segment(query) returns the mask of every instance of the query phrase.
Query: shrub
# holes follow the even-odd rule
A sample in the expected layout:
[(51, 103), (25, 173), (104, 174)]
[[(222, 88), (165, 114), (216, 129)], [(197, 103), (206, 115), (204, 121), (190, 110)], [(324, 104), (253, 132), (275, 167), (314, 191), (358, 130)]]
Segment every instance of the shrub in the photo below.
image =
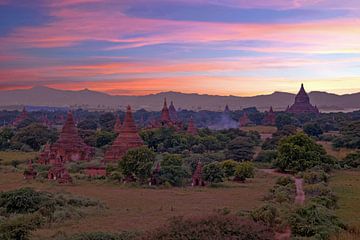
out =
[(256, 162), (264, 162), (269, 163), (276, 159), (277, 158), (277, 154), (278, 154), (276, 150), (262, 150), (255, 159)]
[(261, 222), (267, 225), (267, 226), (274, 227), (276, 224), (279, 216), (279, 212), (277, 208), (272, 204), (267, 204), (263, 206), (254, 210), (250, 213), (251, 218), (256, 222)]
[(218, 183), (223, 181), (224, 174), (220, 164), (218, 162), (214, 162), (206, 165), (203, 167), (203, 176), (204, 180), (213, 183)]
[(28, 240), (32, 231), (39, 227), (42, 223), (42, 220), (40, 215), (36, 214), (33, 214), (29, 215), (23, 215), (16, 217), (11, 218), (4, 222), (5, 223), (0, 223), (0, 239), (5, 240)]
[(282, 176), (278, 178), (276, 182), (277, 185), (286, 186), (292, 184), (294, 184), (294, 180), (289, 176)]
[(355, 168), (359, 168), (360, 166), (360, 152), (356, 152), (358, 153), (352, 153), (347, 155), (342, 163), (342, 166), (347, 167)]
[(93, 233), (83, 233), (74, 235), (74, 236), (58, 239), (56, 240), (129, 240), (136, 239), (134, 238), (138, 235), (135, 233), (128, 232), (118, 233), (109, 233), (99, 232), (95, 232)]
[(301, 174), (303, 179), (304, 179), (304, 182), (308, 184), (314, 184), (322, 182), (327, 182), (329, 177), (329, 175), (323, 171), (321, 170), (319, 171), (307, 171)]
[(208, 217), (187, 219), (177, 218), (172, 219), (169, 224), (151, 232), (146, 233), (141, 239), (148, 240), (169, 240), (167, 239), (178, 240), (188, 239), (197, 240), (218, 239), (231, 240), (229, 239), (246, 240), (269, 240), (274, 238), (274, 234), (272, 230), (262, 224), (253, 222), (254, 221), (243, 219), (237, 216), (227, 215), (217, 215)]
[(331, 236), (345, 228), (345, 226), (332, 211), (320, 205), (311, 203), (301, 208), (300, 208), (290, 216), (289, 221), (292, 231), (295, 236), (307, 237), (311, 237), (315, 239), (327, 239)]
[(245, 181), (247, 177), (248, 178), (253, 178), (255, 174), (255, 169), (252, 163), (250, 162), (242, 162), (241, 164), (240, 162), (236, 168), (235, 173), (235, 179), (233, 180), (240, 181)]
[(221, 166), (223, 170), (225, 177), (231, 177), (235, 175), (235, 171), (238, 164), (236, 161), (232, 160), (227, 160), (222, 162), (221, 161)]
[(228, 159), (233, 159), (237, 161), (245, 161), (252, 160), (255, 153), (254, 150), (255, 145), (256, 145), (250, 138), (240, 136), (242, 137), (238, 137), (230, 142), (227, 147), (225, 154)]

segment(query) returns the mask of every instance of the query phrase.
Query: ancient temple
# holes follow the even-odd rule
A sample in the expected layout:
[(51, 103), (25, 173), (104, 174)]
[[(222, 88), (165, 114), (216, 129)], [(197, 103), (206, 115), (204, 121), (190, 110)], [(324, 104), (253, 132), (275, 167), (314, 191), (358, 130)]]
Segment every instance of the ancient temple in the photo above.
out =
[(169, 108), (169, 112), (170, 118), (173, 122), (177, 122), (179, 121), (177, 112), (175, 107), (173, 103), (173, 101), (171, 101)]
[(201, 162), (198, 162), (194, 173), (192, 177), (192, 186), (205, 186), (205, 182), (202, 177), (202, 166)]
[(67, 183), (72, 183), (72, 179), (70, 175), (65, 166), (64, 161), (60, 156), (57, 156), (54, 163), (52, 165), (48, 172), (48, 179), (51, 180), (58, 181), (56, 182), (64, 184)]
[(50, 164), (51, 154), (51, 145), (48, 143), (47, 143), (44, 148), (42, 152), (40, 152), (39, 156), (38, 163), (41, 164), (45, 165)]
[(29, 160), (28, 165), (24, 172), (23, 176), (25, 177), (23, 178), (28, 180), (31, 179), (35, 179), (37, 175), (37, 173), (34, 169), (32, 162), (32, 160)]
[(170, 117), (170, 112), (167, 106), (167, 102), (165, 97), (164, 102), (164, 104), (161, 112), (160, 123), (163, 125), (172, 125), (173, 122), (172, 121)]
[(22, 111), (15, 119), (12, 124), (13, 126), (17, 126), (23, 121), (29, 117), (28, 112), (27, 113), (25, 106)]
[(263, 118), (263, 123), (264, 125), (275, 126), (276, 124), (276, 116), (275, 112), (274, 112), (272, 107), (270, 107), (270, 110), (266, 112), (265, 113), (264, 120)]
[(198, 134), (198, 130), (195, 125), (194, 121), (192, 117), (191, 116), (188, 124), (187, 133), (192, 135), (196, 135)]
[(104, 161), (107, 162), (115, 162), (121, 159), (129, 149), (130, 149), (142, 146), (144, 144), (141, 138), (138, 133), (138, 131), (133, 118), (131, 109), (128, 105), (127, 110), (122, 127), (120, 130), (118, 135), (111, 147), (106, 151)]
[(121, 121), (118, 115), (116, 118), (116, 121), (114, 127), (114, 132), (118, 134), (120, 132), (122, 125)]
[(47, 127), (51, 127), (52, 125), (51, 121), (49, 120), (46, 114), (43, 114), (41, 117), (40, 121), (43, 126)]
[(74, 121), (73, 114), (69, 112), (65, 123), (60, 134), (59, 138), (56, 143), (53, 144), (50, 148), (50, 152), (56, 156), (61, 156), (65, 162), (74, 161), (90, 161), (94, 154), (94, 149), (84, 143), (84, 142), (79, 135)]
[(241, 117), (240, 116), (239, 123), (239, 127), (243, 127), (248, 125), (251, 124), (251, 120), (249, 118), (247, 113), (245, 111)]
[(304, 88), (303, 84), (302, 83), (300, 90), (296, 96), (295, 99), (295, 103), (290, 107), (286, 110), (286, 112), (296, 114), (303, 114), (310, 113), (319, 114), (319, 111), (317, 107), (312, 105), (311, 106), (310, 99)]

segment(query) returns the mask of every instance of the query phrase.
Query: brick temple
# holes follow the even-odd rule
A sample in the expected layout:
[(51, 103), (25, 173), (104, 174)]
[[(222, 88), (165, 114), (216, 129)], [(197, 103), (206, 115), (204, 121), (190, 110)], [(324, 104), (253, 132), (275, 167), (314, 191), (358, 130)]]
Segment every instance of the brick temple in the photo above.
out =
[(198, 134), (198, 130), (192, 117), (190, 117), (190, 118), (187, 129), (187, 133), (192, 135), (196, 135)]
[(163, 109), (162, 107), (160, 119), (157, 120), (153, 119), (150, 122), (148, 126), (148, 128), (152, 128), (169, 127), (173, 127), (177, 130), (183, 129), (182, 128), (182, 122), (180, 121), (179, 120), (176, 109), (175, 108), (173, 102), (171, 102), (171, 104), (169, 108), (168, 109), (166, 97), (165, 99), (164, 97)]
[(115, 162), (121, 159), (129, 149), (135, 148), (144, 145), (143, 141), (139, 135), (138, 131), (133, 118), (131, 108), (132, 107), (128, 106), (124, 121), (117, 137), (111, 147), (106, 151), (104, 161), (107, 162)]
[(14, 126), (18, 126), (20, 123), (29, 118), (28, 111), (27, 113), (25, 106), (22, 111), (15, 119), (12, 124)]
[(245, 111), (241, 117), (240, 116), (239, 123), (239, 127), (243, 127), (248, 125), (251, 124), (251, 120), (249, 118), (247, 113)]
[(202, 166), (201, 162), (198, 162), (196, 168), (192, 177), (192, 186), (205, 186), (205, 182), (202, 177)]
[(84, 143), (84, 142), (79, 135), (74, 121), (73, 114), (69, 112), (65, 123), (63, 127), (58, 140), (52, 145), (46, 146), (44, 151), (40, 155), (39, 159), (39, 163), (46, 164), (51, 164), (51, 160), (52, 156), (59, 157), (65, 162), (80, 161), (90, 161), (94, 154), (94, 149)]
[(312, 105), (311, 106), (310, 99), (304, 88), (304, 86), (302, 83), (300, 90), (297, 95), (296, 95), (294, 104), (290, 107), (287, 108), (286, 112), (296, 114), (304, 114), (308, 113), (319, 114), (319, 111), (317, 107)]
[(264, 125), (275, 126), (276, 124), (276, 116), (275, 112), (274, 112), (272, 107), (270, 107), (270, 110), (265, 112), (265, 117), (264, 115), (263, 123)]

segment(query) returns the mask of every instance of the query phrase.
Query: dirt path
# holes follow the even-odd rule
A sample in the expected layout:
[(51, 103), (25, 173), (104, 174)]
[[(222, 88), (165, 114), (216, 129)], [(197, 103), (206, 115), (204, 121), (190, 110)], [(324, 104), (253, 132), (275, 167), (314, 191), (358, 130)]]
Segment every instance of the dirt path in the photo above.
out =
[[(305, 201), (305, 193), (303, 189), (303, 185), (304, 185), (303, 179), (294, 177), (293, 175), (289, 174), (282, 173), (278, 172), (274, 169), (260, 169), (260, 171), (270, 174), (278, 176), (288, 176), (294, 179), (296, 188), (296, 192), (295, 201), (294, 199), (295, 204), (304, 205)], [(278, 231), (275, 235), (275, 240), (290, 240), (291, 238), (291, 229), (289, 226), (284, 230), (286, 231), (279, 233)]]

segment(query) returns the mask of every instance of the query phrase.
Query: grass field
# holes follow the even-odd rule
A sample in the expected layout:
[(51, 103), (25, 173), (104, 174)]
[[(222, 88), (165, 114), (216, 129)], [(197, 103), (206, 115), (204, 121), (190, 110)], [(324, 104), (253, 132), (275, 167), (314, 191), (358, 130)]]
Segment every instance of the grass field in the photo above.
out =
[(39, 153), (35, 152), (29, 152), (11, 151), (0, 151), (0, 164), (3, 165), (10, 165), (12, 161), (14, 161), (15, 160), (21, 162), (19, 163), (23, 163), (29, 160), (30, 159), (34, 159), (37, 155)]
[(241, 130), (246, 131), (256, 131), (260, 133), (261, 134), (272, 134), (276, 132), (277, 130), (278, 129), (274, 126), (264, 126), (261, 125), (257, 126), (247, 126), (241, 127)]
[(70, 220), (58, 226), (53, 226), (38, 230), (34, 235), (34, 239), (41, 239), (52, 236), (57, 233), (62, 232), (69, 234), (81, 232), (103, 231), (114, 232), (124, 230), (131, 230), (138, 231), (145, 230), (162, 225), (170, 218), (174, 216), (193, 216), (208, 215), (225, 208), (233, 212), (244, 210), (250, 210), (262, 204), (262, 198), (274, 184), (276, 177), (264, 173), (258, 172), (255, 178), (250, 180), (246, 183), (227, 183), (226, 187), (218, 188), (204, 187), (206, 188), (179, 188), (159, 189), (131, 188), (107, 182), (98, 182), (80, 181), (71, 186), (59, 185), (47, 182), (32, 181), (28, 182), (22, 179), (21, 173), (9, 172), (0, 172), (0, 191), (14, 189), (21, 187), (32, 187), (36, 189), (54, 192), (66, 192), (102, 201), (107, 207), (106, 211), (99, 212), (95, 212), (80, 220)]
[(318, 144), (321, 144), (325, 149), (328, 154), (334, 157), (339, 160), (341, 160), (345, 158), (349, 153), (355, 152), (355, 150), (344, 148), (338, 149), (334, 149), (331, 142), (319, 141), (318, 140)]
[(334, 175), (330, 181), (330, 185), (336, 194), (339, 198), (339, 208), (336, 213), (345, 221), (351, 225), (360, 227), (360, 171), (352, 170), (354, 171), (349, 170), (345, 171), (336, 171)]

